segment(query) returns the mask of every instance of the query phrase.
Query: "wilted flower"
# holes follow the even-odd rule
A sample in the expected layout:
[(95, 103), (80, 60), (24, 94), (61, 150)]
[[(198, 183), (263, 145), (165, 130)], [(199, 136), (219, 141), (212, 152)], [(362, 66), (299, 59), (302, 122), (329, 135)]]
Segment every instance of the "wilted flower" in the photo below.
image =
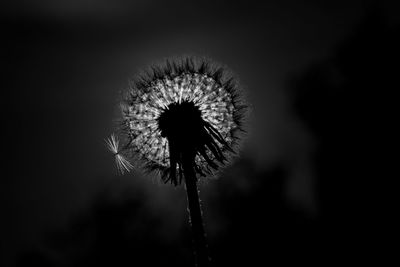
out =
[(143, 163), (146, 170), (157, 171), (165, 182), (170, 181), (176, 185), (182, 181), (183, 153), (190, 154), (194, 157), (193, 170), (202, 176), (209, 175), (221, 165), (225, 163), (236, 147), (242, 124), (242, 120), (246, 107), (237, 88), (237, 82), (220, 66), (207, 60), (188, 57), (180, 60), (167, 60), (163, 64), (152, 66), (149, 71), (143, 73), (132, 81), (128, 93), (121, 106), (123, 119), (119, 135), (124, 144), (115, 151), (115, 143), (120, 142), (113, 137), (108, 141), (110, 149), (117, 157), (117, 166), (121, 173), (133, 167), (127, 159)]

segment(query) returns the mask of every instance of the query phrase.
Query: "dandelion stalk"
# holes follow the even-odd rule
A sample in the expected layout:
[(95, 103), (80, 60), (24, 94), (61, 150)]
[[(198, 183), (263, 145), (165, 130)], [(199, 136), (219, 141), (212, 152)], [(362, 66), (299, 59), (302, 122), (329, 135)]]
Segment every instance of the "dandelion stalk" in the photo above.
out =
[(183, 164), (184, 172), (188, 202), (189, 211), (190, 217), (190, 222), (192, 230), (195, 252), (195, 259), (198, 266), (210, 266), (210, 260), (204, 227), (201, 208), (197, 185), (196, 175), (192, 165), (193, 160)]
[(128, 160), (144, 165), (144, 169), (158, 173), (165, 183), (169, 182), (176, 186), (185, 181), (195, 251), (196, 265), (201, 267), (209, 266), (210, 260), (208, 252), (197, 185), (198, 179), (197, 174), (204, 179), (208, 176), (212, 176), (219, 168), (227, 163), (229, 156), (235, 153), (242, 129), (242, 122), (246, 107), (240, 97), (236, 83), (233, 77), (227, 77), (225, 69), (206, 60), (191, 58), (185, 58), (181, 60), (167, 61), (163, 64), (154, 66), (134, 79), (126, 97), (121, 106), (123, 119), (118, 134), (123, 142), (124, 146), (119, 146), (119, 139), (112, 135), (107, 142), (109, 149), (115, 154), (117, 166), (121, 173), (131, 170), (133, 166)]

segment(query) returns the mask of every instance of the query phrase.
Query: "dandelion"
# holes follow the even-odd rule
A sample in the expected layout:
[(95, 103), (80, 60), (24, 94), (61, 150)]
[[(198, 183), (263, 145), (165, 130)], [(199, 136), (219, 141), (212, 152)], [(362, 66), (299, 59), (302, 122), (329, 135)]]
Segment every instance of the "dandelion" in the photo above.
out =
[[(167, 60), (162, 64), (153, 66), (133, 80), (126, 96), (121, 105), (122, 115), (121, 126), (118, 134), (121, 138), (117, 139), (114, 135), (107, 141), (107, 145), (116, 158), (117, 168), (122, 174), (134, 167), (127, 159), (142, 165), (145, 170), (157, 173), (165, 183), (169, 182), (176, 186), (184, 181), (187, 192), (191, 223), (194, 239), (196, 261), (198, 266), (208, 266), (209, 261), (197, 185), (198, 177), (210, 177), (229, 161), (230, 157), (236, 153), (242, 130), (242, 123), (247, 107), (241, 98), (236, 81), (225, 69), (208, 60), (187, 57), (179, 60)], [(119, 147), (119, 140), (123, 140), (123, 146)]]

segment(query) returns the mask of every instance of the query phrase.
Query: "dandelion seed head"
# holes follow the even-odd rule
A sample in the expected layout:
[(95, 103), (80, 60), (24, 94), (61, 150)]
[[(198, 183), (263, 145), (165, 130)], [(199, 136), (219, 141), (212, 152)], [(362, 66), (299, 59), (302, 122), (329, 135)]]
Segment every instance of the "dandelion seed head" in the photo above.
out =
[[(227, 156), (233, 152), (237, 142), (241, 128), (242, 120), (246, 110), (246, 106), (238, 94), (237, 82), (231, 77), (227, 77), (225, 69), (212, 63), (207, 60), (191, 58), (185, 58), (180, 60), (168, 61), (162, 64), (152, 67), (152, 71), (141, 75), (132, 81), (126, 98), (121, 106), (122, 112), (122, 125), (120, 134), (124, 135), (126, 142), (120, 150), (129, 152), (133, 159), (143, 162), (147, 170), (159, 172), (164, 180), (170, 179), (175, 181), (169, 174), (181, 168), (179, 152), (176, 147), (180, 140), (185, 139), (189, 140), (182, 146), (192, 146), (195, 152), (194, 159), (196, 171), (203, 176), (217, 169), (217, 164), (223, 164)], [(111, 136), (111, 143), (108, 148), (114, 153), (118, 144), (117, 140)], [(127, 161), (122, 169), (128, 170), (130, 168)], [(174, 142), (171, 133), (175, 133)], [(192, 121), (198, 121), (196, 125)], [(194, 129), (189, 131), (190, 126)]]

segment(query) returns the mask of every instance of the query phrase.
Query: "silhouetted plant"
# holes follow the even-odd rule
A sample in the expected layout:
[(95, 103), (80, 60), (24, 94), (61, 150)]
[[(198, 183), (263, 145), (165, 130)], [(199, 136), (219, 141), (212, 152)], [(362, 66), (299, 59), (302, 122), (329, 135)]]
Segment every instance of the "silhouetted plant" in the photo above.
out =
[(205, 177), (213, 175), (215, 171), (228, 162), (229, 157), (235, 153), (242, 130), (242, 123), (247, 107), (239, 93), (237, 83), (233, 77), (228, 75), (225, 69), (208, 60), (189, 57), (181, 59), (168, 60), (159, 65), (155, 65), (135, 78), (132, 82), (127, 95), (121, 104), (122, 116), (121, 126), (116, 136), (112, 135), (107, 141), (110, 150), (114, 153), (118, 169), (122, 174), (133, 168), (133, 163), (141, 165), (148, 171), (156, 172), (165, 183), (170, 182), (176, 186), (180, 184), (184, 178), (187, 192), (191, 226), (194, 238), (196, 262), (200, 266), (209, 266), (209, 260), (198, 193), (196, 174)]

